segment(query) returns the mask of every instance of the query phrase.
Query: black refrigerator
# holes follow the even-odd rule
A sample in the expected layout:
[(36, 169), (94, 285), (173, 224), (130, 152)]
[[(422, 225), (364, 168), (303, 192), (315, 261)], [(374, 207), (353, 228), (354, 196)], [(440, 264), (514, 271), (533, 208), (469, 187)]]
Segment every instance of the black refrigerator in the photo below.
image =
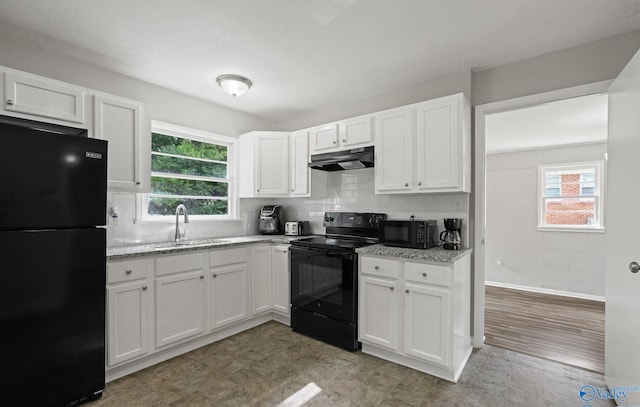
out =
[(5, 118), (0, 118), (0, 406), (66, 406), (100, 397), (105, 384), (105, 342), (106, 192), (107, 141), (87, 138), (84, 130)]

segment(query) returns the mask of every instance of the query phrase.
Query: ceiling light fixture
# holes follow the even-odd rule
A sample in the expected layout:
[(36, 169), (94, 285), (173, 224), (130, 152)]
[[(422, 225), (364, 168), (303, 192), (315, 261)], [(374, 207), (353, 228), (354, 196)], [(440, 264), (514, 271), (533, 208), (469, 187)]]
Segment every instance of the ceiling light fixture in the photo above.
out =
[(243, 94), (252, 86), (252, 82), (247, 78), (239, 75), (231, 74), (219, 75), (216, 80), (221, 88), (227, 93), (234, 97), (239, 96)]

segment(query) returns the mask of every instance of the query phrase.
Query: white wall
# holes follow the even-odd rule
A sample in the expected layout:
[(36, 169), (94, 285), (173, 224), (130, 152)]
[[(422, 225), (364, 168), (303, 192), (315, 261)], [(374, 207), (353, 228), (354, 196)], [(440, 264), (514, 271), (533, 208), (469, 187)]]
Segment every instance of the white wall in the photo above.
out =
[(470, 99), (471, 91), (471, 71), (461, 71), (426, 80), (392, 92), (382, 93), (376, 96), (340, 105), (329, 106), (325, 108), (310, 112), (306, 112), (278, 123), (278, 129), (285, 131), (294, 131), (339, 120), (410, 104), (462, 92)]
[(581, 85), (614, 79), (640, 47), (640, 29), (629, 33), (615, 36), (570, 48), (485, 70), (474, 72), (472, 79), (472, 105), (477, 105)]
[[(539, 164), (551, 164), (598, 160), (603, 160), (606, 152), (606, 143), (486, 155), (486, 194), (485, 281), (599, 296), (605, 296), (605, 243), (606, 233), (588, 233), (545, 231), (537, 231), (537, 168)], [(503, 268), (497, 266), (498, 258), (503, 260)]]

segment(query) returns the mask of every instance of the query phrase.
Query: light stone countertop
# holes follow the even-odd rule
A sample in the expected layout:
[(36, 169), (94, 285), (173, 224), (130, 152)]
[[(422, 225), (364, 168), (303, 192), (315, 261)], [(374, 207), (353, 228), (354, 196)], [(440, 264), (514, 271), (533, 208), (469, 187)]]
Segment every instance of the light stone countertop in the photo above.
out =
[(191, 251), (230, 247), (249, 244), (262, 243), (278, 243), (287, 244), (294, 240), (311, 237), (309, 236), (262, 235), (252, 235), (248, 236), (211, 238), (186, 240), (179, 242), (153, 242), (131, 245), (107, 247), (107, 260), (114, 260), (162, 254), (186, 252)]
[(356, 249), (356, 252), (361, 255), (370, 255), (390, 257), (395, 257), (401, 259), (407, 259), (447, 263), (452, 263), (466, 255), (471, 253), (473, 250), (468, 248), (460, 250), (446, 250), (440, 247), (435, 247), (428, 249), (416, 249), (392, 247), (377, 244)]

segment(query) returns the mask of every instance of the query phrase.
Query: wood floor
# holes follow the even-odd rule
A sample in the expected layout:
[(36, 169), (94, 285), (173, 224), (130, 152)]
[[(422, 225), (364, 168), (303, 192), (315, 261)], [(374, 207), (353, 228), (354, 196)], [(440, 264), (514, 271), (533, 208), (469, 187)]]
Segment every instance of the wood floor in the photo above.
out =
[(489, 286), (486, 286), (485, 325), (485, 343), (534, 356), (575, 366), (600, 373), (604, 373), (604, 324), (605, 306), (603, 302), (578, 299)]

